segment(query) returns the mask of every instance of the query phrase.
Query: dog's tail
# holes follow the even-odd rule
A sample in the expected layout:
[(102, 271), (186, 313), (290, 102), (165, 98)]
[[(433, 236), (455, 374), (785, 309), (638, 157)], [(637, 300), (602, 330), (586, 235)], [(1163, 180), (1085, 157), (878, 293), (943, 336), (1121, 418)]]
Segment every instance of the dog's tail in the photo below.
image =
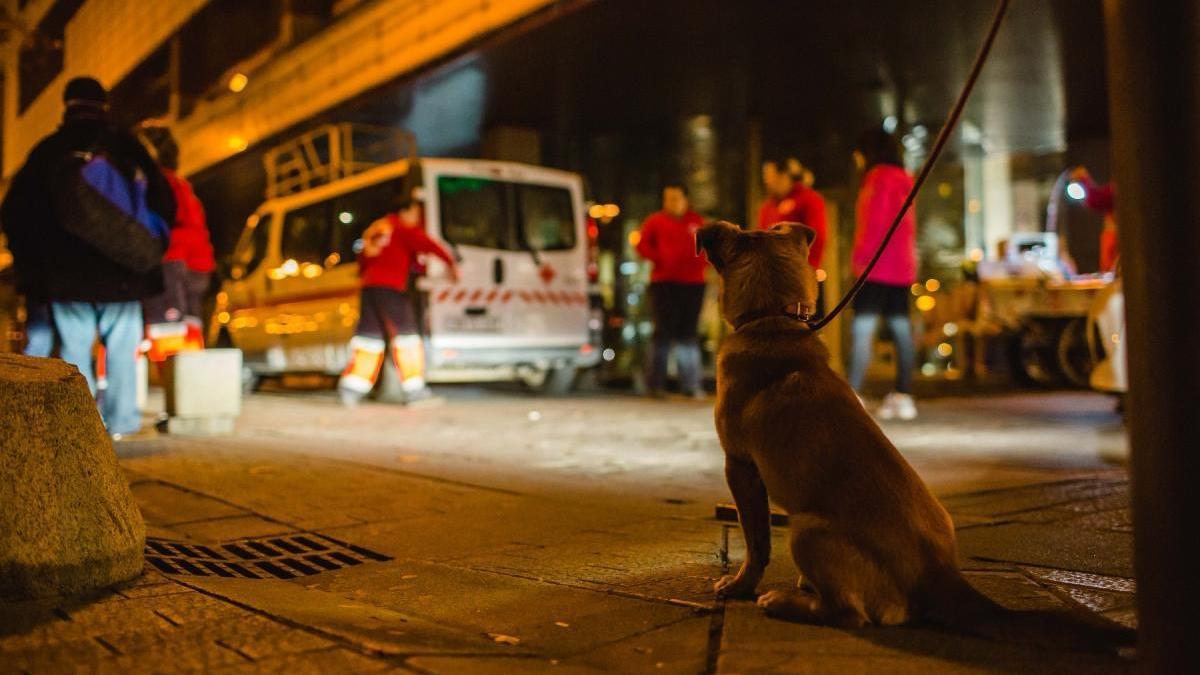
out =
[(932, 590), (931, 605), (925, 614), (926, 618), (949, 628), (992, 640), (1074, 651), (1112, 652), (1136, 645), (1136, 632), (1099, 616), (1063, 610), (1010, 610), (998, 604), (972, 587), (960, 573), (954, 571), (938, 583)]

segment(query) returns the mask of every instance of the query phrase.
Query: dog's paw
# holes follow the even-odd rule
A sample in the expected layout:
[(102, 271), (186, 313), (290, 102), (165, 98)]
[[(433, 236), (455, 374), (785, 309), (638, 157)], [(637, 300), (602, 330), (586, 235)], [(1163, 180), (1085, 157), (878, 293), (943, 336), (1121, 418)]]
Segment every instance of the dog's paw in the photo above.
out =
[(757, 581), (752, 580), (740, 575), (726, 575), (719, 579), (714, 586), (714, 590), (718, 595), (726, 597), (753, 597), (757, 586)]
[(768, 613), (777, 613), (783, 606), (792, 602), (791, 594), (783, 591), (775, 590), (771, 590), (759, 595), (756, 602), (757, 606)]
[(792, 620), (812, 620), (816, 613), (816, 597), (792, 590), (771, 590), (759, 596), (756, 603), (768, 616)]

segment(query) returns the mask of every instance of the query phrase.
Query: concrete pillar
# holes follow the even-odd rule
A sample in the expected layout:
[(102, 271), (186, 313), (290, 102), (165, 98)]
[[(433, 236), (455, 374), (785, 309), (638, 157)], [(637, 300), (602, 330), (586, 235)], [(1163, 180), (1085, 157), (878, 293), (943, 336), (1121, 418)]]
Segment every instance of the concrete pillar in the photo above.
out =
[(982, 209), (983, 189), (983, 150), (977, 145), (970, 145), (964, 139), (964, 145), (962, 161), (964, 174), (963, 181), (964, 221), (964, 253), (968, 255), (975, 249), (988, 253), (985, 239)]
[(1128, 401), (1139, 624), (1138, 667), (1144, 673), (1200, 672), (1200, 652), (1195, 645), (1196, 607), (1200, 605), (1200, 555), (1195, 544), (1194, 496), (1200, 472), (1196, 419), (1200, 390), (1200, 353), (1195, 344), (1200, 331), (1200, 275), (1195, 271), (1200, 252), (1200, 3), (1191, 0), (1105, 0), (1113, 156), (1125, 297), (1130, 388)]
[[(985, 251), (989, 253), (996, 252), (999, 241), (1009, 237), (1013, 230), (1013, 200), (1010, 158), (1007, 153), (995, 152), (984, 155), (981, 166), (982, 192), (982, 220)], [(972, 207), (968, 204), (968, 214)]]

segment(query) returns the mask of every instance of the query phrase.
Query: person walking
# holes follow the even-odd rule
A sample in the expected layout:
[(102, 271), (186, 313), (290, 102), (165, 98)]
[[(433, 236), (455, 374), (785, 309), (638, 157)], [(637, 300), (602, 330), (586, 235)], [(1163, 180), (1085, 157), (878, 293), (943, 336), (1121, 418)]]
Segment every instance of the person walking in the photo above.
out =
[(706, 258), (696, 253), (695, 233), (703, 224), (702, 217), (690, 209), (686, 188), (680, 182), (665, 185), (662, 194), (662, 210), (649, 216), (642, 225), (636, 249), (640, 256), (652, 263), (650, 297), (654, 323), (650, 368), (647, 378), (648, 393), (655, 397), (663, 396), (671, 351), (674, 346), (682, 394), (699, 399), (704, 396), (700, 375), (701, 355), (697, 331), (698, 320), (704, 297)]
[(354, 407), (371, 391), (377, 381), (388, 345), (408, 404), (432, 397), (425, 380), (425, 358), (424, 345), (415, 316), (413, 300), (408, 293), (411, 279), (410, 271), (417, 265), (419, 255), (432, 254), (446, 263), (451, 280), (458, 282), (458, 270), (454, 259), (443, 247), (428, 236), (421, 204), (408, 193), (400, 200), (397, 210), (372, 223), (363, 233), (363, 248), (358, 258), (361, 281), (359, 320), (350, 344), (351, 359), (339, 380), (339, 394), (344, 405)]
[(3, 210), (6, 225), (24, 246), (32, 241), (42, 256), (41, 286), (61, 347), (61, 358), (79, 368), (95, 396), (97, 389), (93, 349), (98, 336), (104, 348), (107, 388), (101, 397), (101, 414), (110, 434), (117, 438), (141, 430), (141, 415), (137, 400), (136, 352), (143, 336), (141, 301), (163, 291), (161, 259), (166, 247), (167, 225), (176, 209), (169, 185), (150, 155), (133, 135), (115, 127), (108, 115), (108, 92), (94, 78), (80, 77), (67, 82), (64, 92), (65, 113), (61, 127), (37, 144), (13, 180)]
[[(853, 389), (861, 394), (867, 368), (872, 356), (875, 335), (881, 316), (892, 334), (896, 357), (895, 390), (886, 396), (877, 411), (880, 418), (909, 420), (917, 418), (917, 409), (912, 396), (912, 387), (915, 350), (912, 325), (909, 313), (910, 287), (916, 280), (917, 270), (915, 213), (911, 208), (905, 215), (897, 231), (853, 302), (852, 355), (849, 379)], [(852, 254), (852, 265), (855, 275), (861, 274), (880, 245), (888, 229), (913, 185), (913, 181), (903, 167), (899, 145), (894, 137), (879, 128), (864, 133), (859, 139), (853, 153), (854, 162), (862, 175), (856, 205), (856, 229)]]
[(178, 173), (179, 149), (168, 127), (144, 123), (139, 129), (139, 135), (157, 161), (163, 174), (171, 188), (176, 205), (168, 247), (163, 260), (164, 292), (143, 302), (147, 332), (152, 344), (150, 352), (151, 360), (160, 362), (177, 351), (203, 349), (203, 303), (216, 265), (204, 209), (190, 183)]
[(803, 179), (806, 172), (797, 160), (789, 158), (774, 158), (764, 161), (762, 168), (762, 180), (767, 196), (760, 207), (758, 215), (758, 229), (768, 230), (781, 222), (800, 222), (816, 232), (809, 250), (809, 262), (817, 276), (818, 284), (818, 295), (814, 319), (824, 316), (824, 287), (825, 273), (821, 266), (827, 238), (827, 221), (825, 199)]

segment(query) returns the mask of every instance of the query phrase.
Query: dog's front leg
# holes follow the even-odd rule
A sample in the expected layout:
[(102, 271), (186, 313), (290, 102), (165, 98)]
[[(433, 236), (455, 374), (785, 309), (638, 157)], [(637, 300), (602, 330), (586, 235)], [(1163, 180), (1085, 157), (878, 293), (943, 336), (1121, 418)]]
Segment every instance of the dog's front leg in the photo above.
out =
[(737, 597), (752, 597), (769, 561), (771, 544), (769, 503), (766, 488), (755, 464), (750, 460), (743, 460), (726, 456), (726, 473), (727, 481), (738, 510), (739, 520), (746, 544), (746, 558), (737, 574), (723, 576), (715, 585), (716, 592), (723, 595)]

